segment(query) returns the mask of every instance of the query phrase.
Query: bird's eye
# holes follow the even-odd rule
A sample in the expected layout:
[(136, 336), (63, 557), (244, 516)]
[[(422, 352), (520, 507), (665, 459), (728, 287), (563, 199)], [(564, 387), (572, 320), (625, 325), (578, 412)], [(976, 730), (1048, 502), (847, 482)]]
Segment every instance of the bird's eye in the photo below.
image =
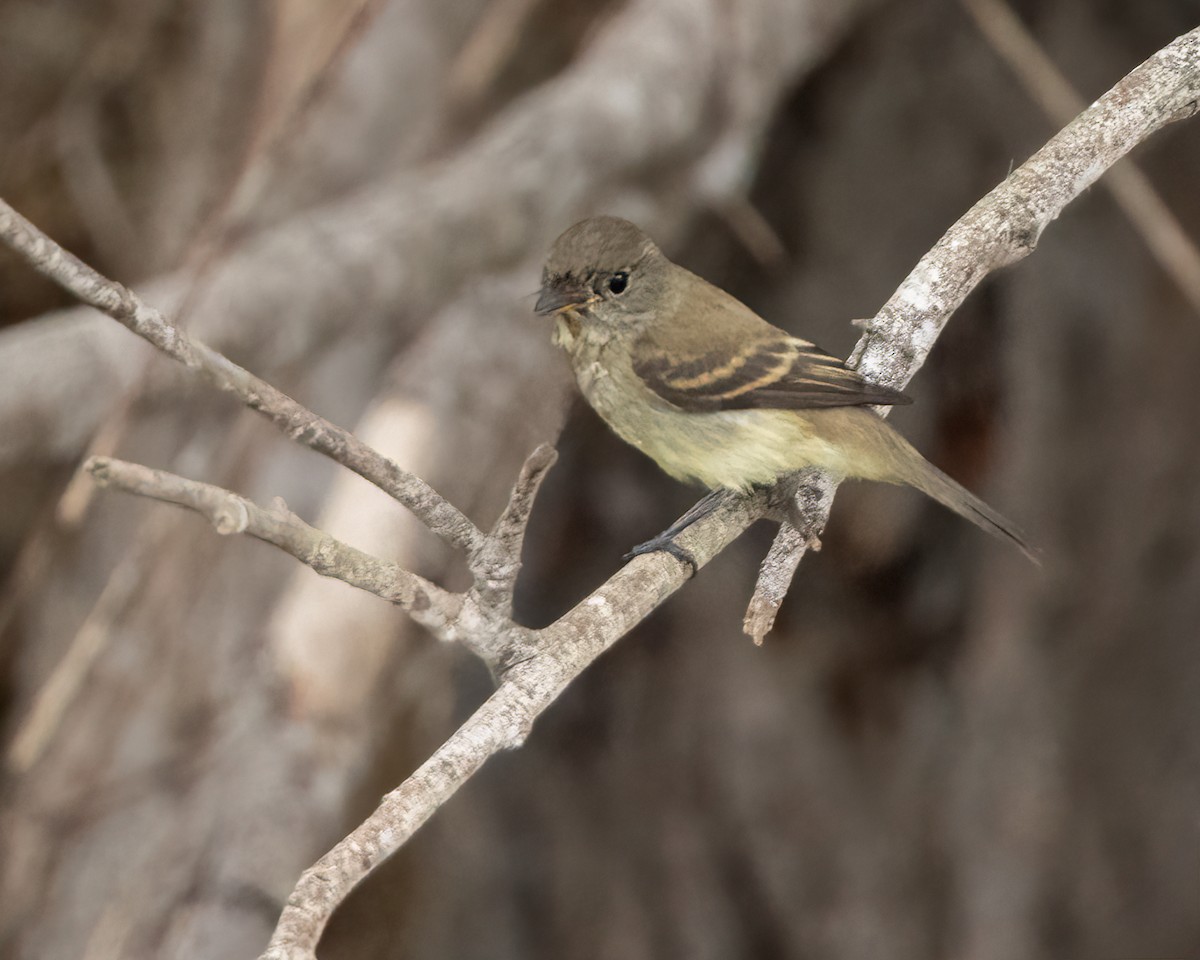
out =
[(624, 292), (628, 285), (629, 275), (624, 270), (613, 274), (608, 283), (609, 290), (614, 294), (618, 295)]

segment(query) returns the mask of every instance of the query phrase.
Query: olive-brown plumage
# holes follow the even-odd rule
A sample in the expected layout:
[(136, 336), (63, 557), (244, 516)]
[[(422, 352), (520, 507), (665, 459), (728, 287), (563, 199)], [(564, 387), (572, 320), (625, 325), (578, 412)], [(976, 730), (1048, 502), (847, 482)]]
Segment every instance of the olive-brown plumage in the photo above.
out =
[(567, 353), (584, 397), (623, 439), (645, 452), (672, 476), (714, 488), (745, 489), (773, 483), (783, 474), (814, 465), (837, 476), (911, 485), (993, 534), (1012, 541), (1032, 558), (1035, 554), (1010, 522), (932, 465), (869, 407), (910, 402), (900, 391), (868, 382), (838, 359), (768, 323), (731, 295), (674, 263), (633, 223), (614, 217), (596, 217), (576, 223), (557, 239), (545, 264), (537, 312), (556, 316), (555, 340)]

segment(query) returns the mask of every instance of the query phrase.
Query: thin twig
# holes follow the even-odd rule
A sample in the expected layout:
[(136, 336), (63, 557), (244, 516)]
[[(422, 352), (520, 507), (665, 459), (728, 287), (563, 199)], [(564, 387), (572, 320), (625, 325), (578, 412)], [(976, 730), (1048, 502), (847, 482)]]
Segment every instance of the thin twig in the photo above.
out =
[(483, 9), (474, 29), (451, 64), (447, 82), (447, 99), (461, 109), (474, 106), (492, 86), (517, 47), (523, 31), (531, 17), (537, 10), (539, 0), (492, 0)]
[(794, 490), (781, 491), (787, 500), (783, 517), (771, 547), (760, 566), (755, 588), (743, 622), (743, 632), (760, 646), (773, 627), (779, 609), (788, 591), (796, 569), (809, 549), (819, 550), (821, 536), (836, 487), (829, 478), (811, 469), (793, 477)]
[(782, 240), (766, 218), (743, 193), (728, 198), (722, 202), (714, 204), (713, 210), (726, 224), (742, 247), (766, 270), (779, 270), (787, 260), (787, 250)]
[(174, 474), (115, 459), (94, 457), (83, 466), (99, 485), (187, 507), (205, 516), (221, 535), (244, 533), (279, 547), (320, 574), (346, 582), (404, 608), (419, 622), (437, 635), (446, 636), (462, 605), (458, 597), (393, 563), (375, 558), (305, 523), (289, 511), (264, 509), (251, 501), (222, 488), (186, 479)]
[(495, 610), (498, 615), (511, 620), (512, 598), (521, 565), (521, 552), (528, 523), (535, 499), (545, 475), (557, 460), (557, 451), (549, 443), (538, 446), (525, 461), (512, 491), (508, 504), (486, 538), (485, 545), (472, 560), (471, 566), (476, 572), (476, 588), (483, 602)]
[(348, 431), (320, 417), (280, 391), (202, 343), (192, 340), (155, 308), (144, 303), (136, 293), (102, 275), (60, 246), (0, 199), (0, 238), (23, 256), (38, 271), (90, 305), (112, 317), (128, 329), (223, 390), (233, 393), (247, 406), (263, 414), (292, 439), (348, 467), (413, 511), (431, 531), (468, 552), (479, 548), (484, 534), (465, 516), (424, 482), (362, 443)]
[(93, 667), (106, 651), (113, 636), (113, 621), (141, 588), (150, 557), (161, 547), (160, 523), (153, 532), (143, 531), (133, 547), (110, 574), (98, 598), (45, 682), (40, 686), (9, 747), (6, 759), (11, 772), (25, 773), (40, 759), (87, 680)]

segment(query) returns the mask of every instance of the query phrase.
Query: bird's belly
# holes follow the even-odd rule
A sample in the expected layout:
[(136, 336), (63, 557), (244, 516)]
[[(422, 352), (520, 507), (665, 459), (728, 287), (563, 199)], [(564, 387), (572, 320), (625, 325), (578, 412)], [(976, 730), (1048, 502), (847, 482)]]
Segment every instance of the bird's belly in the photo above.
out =
[(825, 439), (804, 414), (783, 410), (746, 410), (705, 413), (689, 413), (653, 404), (635, 407), (623, 402), (607, 402), (605, 397), (592, 394), (593, 405), (619, 436), (654, 459), (665, 472), (681, 480), (698, 482), (706, 487), (742, 489), (773, 483), (781, 474), (814, 465), (844, 476), (851, 472), (841, 447)]
[(858, 417), (874, 416), (861, 409), (809, 410), (752, 409), (698, 413), (686, 412), (669, 404), (648, 390), (624, 360), (600, 362), (600, 356), (590, 351), (578, 351), (572, 357), (577, 380), (588, 401), (617, 434), (655, 460), (664, 471), (678, 479), (697, 482), (709, 488), (743, 489), (773, 483), (780, 475), (814, 465), (842, 477), (864, 475), (861, 465), (854, 463), (845, 444), (833, 440)]
[(706, 486), (747, 489), (753, 486), (773, 483), (782, 474), (809, 466), (817, 466), (838, 474), (850, 472), (839, 447), (820, 436), (807, 419), (793, 411), (777, 410), (747, 410), (707, 413), (665, 412), (661, 430), (654, 430), (642, 448), (668, 473), (681, 479), (698, 481)]

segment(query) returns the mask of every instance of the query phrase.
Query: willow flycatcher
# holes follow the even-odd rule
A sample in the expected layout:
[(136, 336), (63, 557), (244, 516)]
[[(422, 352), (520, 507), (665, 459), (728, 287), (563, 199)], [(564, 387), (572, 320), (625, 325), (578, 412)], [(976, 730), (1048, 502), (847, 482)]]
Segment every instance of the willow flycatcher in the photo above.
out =
[[(838, 359), (768, 323), (731, 295), (669, 260), (643, 230), (623, 219), (601, 215), (575, 224), (556, 239), (545, 265), (536, 312), (556, 317), (555, 342), (567, 352), (584, 397), (619, 436), (651, 457), (671, 476), (715, 489), (744, 491), (775, 483), (782, 475), (808, 467), (818, 467), (839, 479), (858, 478), (913, 486), (995, 536), (1012, 541), (1034, 560), (1037, 556), (1011, 522), (931, 464), (869, 407), (911, 402), (902, 392), (868, 382)], [(648, 549), (670, 549), (669, 539), (700, 512), (643, 546)]]

